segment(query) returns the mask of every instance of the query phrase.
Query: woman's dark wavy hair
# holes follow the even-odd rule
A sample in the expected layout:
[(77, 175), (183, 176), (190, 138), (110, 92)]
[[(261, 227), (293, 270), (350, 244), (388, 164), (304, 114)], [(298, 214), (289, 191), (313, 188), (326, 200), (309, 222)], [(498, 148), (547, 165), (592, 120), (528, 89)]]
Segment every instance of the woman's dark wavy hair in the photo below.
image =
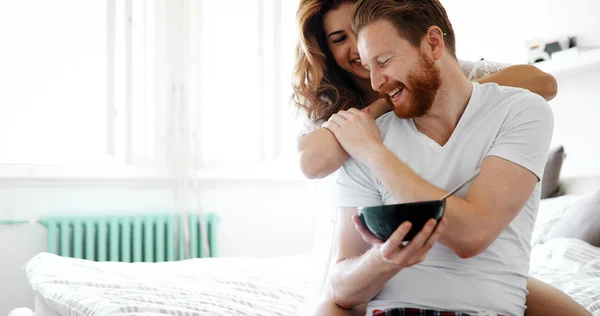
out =
[(341, 4), (348, 2), (353, 3), (357, 1), (345, 0), (302, 0), (296, 15), (299, 34), (299, 39), (296, 49), (296, 61), (292, 79), (293, 92), (292, 99), (297, 109), (305, 111), (307, 117), (313, 122), (325, 121), (334, 113), (354, 107), (361, 109), (365, 106), (363, 98), (354, 85), (349, 74), (338, 65), (328, 47), (323, 25), (324, 17), (330, 10), (337, 9)]

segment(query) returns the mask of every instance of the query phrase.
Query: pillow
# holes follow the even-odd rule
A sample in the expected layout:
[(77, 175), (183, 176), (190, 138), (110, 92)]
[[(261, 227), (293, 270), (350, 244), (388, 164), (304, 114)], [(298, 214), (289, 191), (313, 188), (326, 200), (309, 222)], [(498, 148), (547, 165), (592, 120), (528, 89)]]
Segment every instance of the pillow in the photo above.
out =
[(531, 240), (531, 247), (544, 243), (549, 240), (547, 236), (549, 232), (553, 230), (556, 225), (561, 221), (563, 217), (567, 216), (571, 206), (585, 198), (582, 196), (568, 194), (560, 196), (544, 199), (539, 201), (539, 207), (533, 229)]
[(546, 236), (546, 240), (560, 237), (580, 239), (596, 247), (600, 247), (600, 190), (598, 192), (590, 196), (583, 198), (579, 201), (567, 207), (567, 209), (563, 217), (558, 221), (554, 227), (549, 230)]
[(563, 146), (559, 146), (554, 148), (549, 152), (547, 162), (545, 166), (544, 173), (542, 180), (541, 199), (544, 199), (556, 196), (559, 191), (560, 174), (564, 159), (567, 158)]

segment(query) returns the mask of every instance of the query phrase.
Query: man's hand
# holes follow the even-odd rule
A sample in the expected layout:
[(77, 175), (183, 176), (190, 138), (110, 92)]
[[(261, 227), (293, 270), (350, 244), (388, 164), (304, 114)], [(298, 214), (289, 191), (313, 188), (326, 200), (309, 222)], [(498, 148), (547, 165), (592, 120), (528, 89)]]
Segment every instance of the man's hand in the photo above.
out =
[(352, 217), (356, 229), (367, 243), (378, 248), (383, 259), (390, 264), (397, 268), (405, 268), (419, 263), (425, 260), (427, 253), (433, 246), (447, 226), (447, 220), (443, 217), (436, 228), (436, 220), (430, 219), (423, 228), (407, 245), (403, 245), (403, 239), (410, 230), (411, 223), (405, 222), (399, 226), (389, 238), (384, 242), (369, 232), (362, 224), (357, 214)]
[(352, 108), (347, 111), (341, 111), (336, 114), (333, 114), (329, 120), (323, 124), (323, 127), (331, 131), (348, 154), (363, 163), (366, 163), (371, 154), (386, 150), (381, 139), (380, 131), (373, 118), (370, 114)]

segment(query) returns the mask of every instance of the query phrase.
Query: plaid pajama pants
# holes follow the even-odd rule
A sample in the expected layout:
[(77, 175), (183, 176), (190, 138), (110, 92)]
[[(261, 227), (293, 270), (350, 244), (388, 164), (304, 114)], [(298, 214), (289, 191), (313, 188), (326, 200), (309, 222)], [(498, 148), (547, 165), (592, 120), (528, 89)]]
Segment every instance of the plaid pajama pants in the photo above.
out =
[[(392, 309), (380, 310), (374, 310), (371, 316), (474, 316), (465, 313), (446, 311), (430, 310), (426, 310), (410, 308), (390, 308)], [(501, 314), (497, 316), (502, 316)]]

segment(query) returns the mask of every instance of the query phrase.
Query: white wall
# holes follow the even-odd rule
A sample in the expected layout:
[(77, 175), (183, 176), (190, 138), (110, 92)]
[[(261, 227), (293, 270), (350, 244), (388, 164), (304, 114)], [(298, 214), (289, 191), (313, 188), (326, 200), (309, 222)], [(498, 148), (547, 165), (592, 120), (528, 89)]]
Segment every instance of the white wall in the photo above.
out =
[[(503, 0), (441, 0), (446, 9), (455, 29), (457, 44), (457, 56), (462, 59), (475, 60), (482, 58), (489, 60), (514, 64), (527, 63), (526, 41), (538, 38), (549, 41), (562, 39), (567, 36), (577, 36), (580, 48), (589, 49), (600, 48), (600, 0)], [(553, 145), (564, 145), (568, 156), (563, 167), (563, 176), (600, 175), (600, 101), (600, 50), (592, 57), (599, 62), (592, 66), (584, 67), (577, 71), (552, 71), (560, 68), (565, 64), (582, 58), (578, 56), (564, 62), (554, 61), (548, 65), (538, 65), (555, 76), (559, 84), (559, 94), (551, 103), (555, 118), (555, 126)]]
[(564, 74), (557, 73), (556, 77), (559, 85), (559, 92), (556, 98), (550, 102), (555, 118), (555, 128), (552, 142), (553, 146), (564, 145), (567, 157), (564, 163), (561, 176), (566, 177), (600, 175), (600, 49), (598, 62), (592, 67), (573, 73)]
[[(219, 256), (257, 256), (261, 257), (304, 254), (312, 251), (315, 218), (321, 214), (322, 203), (316, 199), (315, 183), (297, 180), (229, 180), (211, 181), (201, 183), (201, 206), (204, 211), (218, 213), (221, 219), (218, 229)], [(13, 218), (34, 219), (42, 215), (66, 213), (124, 213), (166, 211), (172, 209), (171, 193), (165, 183), (98, 181), (85, 182), (79, 181), (14, 181), (0, 180), (0, 218)], [(29, 288), (22, 268), (26, 261), (41, 251), (45, 250), (45, 229), (38, 225), (20, 225), (16, 226), (0, 226), (0, 315), (5, 315), (10, 309), (20, 306), (32, 306), (33, 294)]]
[(600, 46), (600, 20), (597, 15), (600, 10), (600, 1), (596, 0), (483, 0), (440, 0), (446, 9), (454, 27), (457, 39), (457, 54), (459, 58), (474, 60), (482, 58), (495, 61), (511, 63), (522, 63), (527, 61), (525, 46), (526, 41), (536, 38), (541, 38), (550, 40), (559, 37), (571, 35), (578, 35), (581, 45), (587, 47)]

